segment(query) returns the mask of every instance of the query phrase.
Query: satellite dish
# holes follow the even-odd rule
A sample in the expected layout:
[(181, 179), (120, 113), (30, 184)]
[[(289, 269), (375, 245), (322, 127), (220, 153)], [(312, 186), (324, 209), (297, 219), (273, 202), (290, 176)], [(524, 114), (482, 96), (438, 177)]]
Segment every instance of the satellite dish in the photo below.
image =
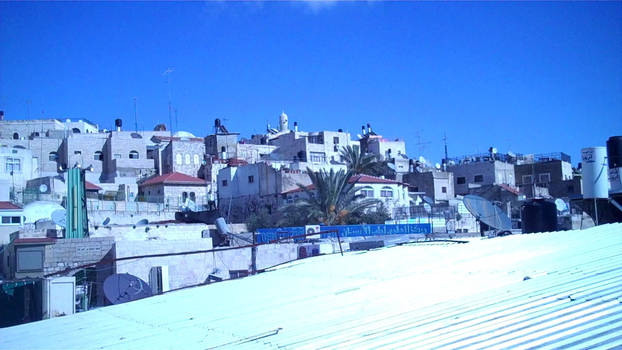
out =
[(423, 206), (427, 213), (431, 213), (432, 208), (430, 204), (426, 203), (424, 203)]
[(152, 296), (152, 291), (150, 287), (146, 282), (135, 276), (125, 273), (127, 274), (114, 274), (107, 277), (103, 284), (104, 294), (108, 301), (113, 304), (119, 304), (136, 300)]
[(57, 209), (51, 213), (51, 218), (54, 223), (59, 226), (65, 228), (66, 226), (66, 210), (64, 209)]
[(509, 151), (508, 150), (507, 155), (510, 157), (515, 158), (516, 156), (513, 152)]
[(559, 198), (555, 200), (555, 204), (559, 212), (564, 212), (568, 210), (568, 206), (565, 201), (564, 201), (560, 198)]
[(110, 223), (110, 219), (108, 216), (102, 223), (103, 226), (105, 226), (109, 224)]
[(48, 190), (48, 186), (45, 184), (41, 184), (39, 187), (39, 192), (42, 193), (46, 193)]
[(424, 196), (426, 195), (422, 196), (423, 199), (425, 203), (429, 204), (430, 205), (434, 205), (435, 203), (433, 199), (428, 196)]
[(423, 164), (427, 163), (426, 162), (426, 159), (422, 156), (419, 157), (419, 162)]
[(442, 166), (438, 163), (436, 163), (435, 166), (436, 169), (440, 169), (441, 167)]
[(359, 134), (357, 134), (357, 137), (360, 139), (364, 138)]
[(147, 219), (142, 219), (136, 223), (136, 226), (144, 226), (149, 224), (147, 223), (149, 223)]
[(466, 195), (463, 199), (464, 204), (467, 209), (476, 219), (497, 230), (511, 230), (512, 227), (510, 219), (502, 209), (496, 206), (489, 201), (481, 197), (474, 195)]

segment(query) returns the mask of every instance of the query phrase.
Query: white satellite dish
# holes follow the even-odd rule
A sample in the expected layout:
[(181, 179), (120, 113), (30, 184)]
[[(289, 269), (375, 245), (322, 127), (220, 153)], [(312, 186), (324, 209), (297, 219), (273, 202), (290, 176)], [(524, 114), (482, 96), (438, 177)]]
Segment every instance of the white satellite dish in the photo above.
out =
[(422, 156), (419, 157), (419, 162), (423, 164), (427, 163), (426, 162), (426, 159)]
[(431, 213), (432, 208), (430, 204), (426, 203), (424, 203), (423, 206), (425, 210), (428, 214)]
[(441, 169), (441, 165), (438, 163), (436, 163), (435, 166), (436, 169)]
[(42, 193), (46, 193), (48, 190), (48, 186), (45, 184), (41, 184), (39, 187), (39, 192)]
[(357, 134), (357, 137), (360, 139), (364, 138), (359, 134)]
[(58, 209), (51, 213), (51, 218), (54, 223), (59, 226), (65, 228), (66, 226), (66, 210), (64, 209)]
[(563, 212), (568, 210), (568, 206), (565, 201), (560, 198), (559, 198), (555, 200), (555, 204), (559, 212)]

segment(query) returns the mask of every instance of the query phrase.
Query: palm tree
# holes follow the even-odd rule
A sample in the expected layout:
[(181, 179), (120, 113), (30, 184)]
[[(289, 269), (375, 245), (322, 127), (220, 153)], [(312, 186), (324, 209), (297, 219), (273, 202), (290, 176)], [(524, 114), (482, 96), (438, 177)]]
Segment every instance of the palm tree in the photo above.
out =
[(306, 195), (305, 198), (298, 199), (295, 203), (289, 205), (282, 208), (282, 214), (287, 215), (297, 215), (299, 219), (303, 219), (308, 223), (312, 223), (319, 222), (327, 225), (344, 224), (350, 215), (359, 214), (372, 207), (377, 204), (377, 200), (371, 199), (363, 199), (363, 196), (355, 193), (354, 184), (349, 182), (353, 172), (341, 170), (337, 172), (331, 169), (330, 172), (323, 170), (315, 172), (308, 168), (307, 170), (313, 184), (309, 186), (298, 185)]
[(341, 155), (344, 159), (348, 166), (349, 171), (350, 171), (354, 174), (365, 174), (372, 175), (376, 173), (378, 165), (378, 161), (375, 155), (371, 154), (364, 154), (360, 151), (358, 147), (344, 146), (340, 152)]

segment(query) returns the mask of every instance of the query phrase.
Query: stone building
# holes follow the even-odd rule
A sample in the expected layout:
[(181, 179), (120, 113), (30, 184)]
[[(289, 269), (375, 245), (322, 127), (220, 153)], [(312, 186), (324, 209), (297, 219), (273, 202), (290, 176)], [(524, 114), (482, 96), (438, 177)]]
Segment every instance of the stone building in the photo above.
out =
[(568, 197), (581, 194), (581, 182), (579, 177), (575, 176), (572, 168), (570, 156), (563, 153), (552, 153), (554, 154), (538, 155), (525, 157), (523, 161), (515, 166), (515, 176), (517, 185), (521, 192), (529, 197), (533, 197), (533, 188), (546, 188), (550, 196), (557, 198)]
[(194, 177), (200, 176), (202, 166), (205, 162), (205, 148), (204, 139), (195, 137), (189, 133), (181, 134), (177, 132), (174, 137), (156, 137), (159, 142), (167, 142), (165, 147), (163, 148), (161, 157), (162, 163), (161, 173), (165, 174), (175, 172), (182, 173)]
[(445, 202), (455, 198), (454, 183), (454, 173), (435, 170), (419, 172), (413, 172), (403, 175), (403, 181), (410, 185), (411, 190), (415, 192), (424, 192), (425, 194), (436, 202), (442, 201)]
[(7, 200), (18, 191), (20, 191), (24, 189), (28, 180), (38, 177), (39, 173), (38, 159), (33, 157), (31, 150), (22, 148), (18, 146), (12, 147), (0, 147), (0, 200)]
[(456, 164), (449, 164), (447, 171), (454, 174), (455, 184), (455, 193), (458, 195), (464, 195), (470, 193), (470, 189), (488, 185), (505, 184), (515, 188), (514, 164), (501, 161), (501, 160), (479, 158), (473, 161), (469, 160)]
[(185, 206), (190, 202), (198, 209), (202, 206), (208, 205), (206, 180), (176, 172), (170, 173), (153, 177), (139, 183), (139, 195), (138, 200), (143, 201), (157, 203), (163, 203), (169, 208), (173, 208)]

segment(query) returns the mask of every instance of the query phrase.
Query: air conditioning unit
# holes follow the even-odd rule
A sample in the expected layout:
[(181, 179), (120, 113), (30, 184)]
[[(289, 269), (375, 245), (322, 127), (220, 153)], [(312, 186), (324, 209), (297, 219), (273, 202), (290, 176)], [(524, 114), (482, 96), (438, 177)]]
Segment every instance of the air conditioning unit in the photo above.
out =
[(168, 266), (164, 265), (162, 266), (153, 266), (150, 271), (149, 278), (149, 284), (152, 290), (152, 294), (161, 294), (165, 292), (170, 290), (169, 279), (169, 273)]
[[(305, 228), (305, 234), (307, 234), (307, 235), (320, 232), (321, 230), (319, 225), (306, 225)], [(309, 236), (306, 238), (311, 239), (319, 239), (320, 237), (320, 235), (312, 235), (314, 236)]]

